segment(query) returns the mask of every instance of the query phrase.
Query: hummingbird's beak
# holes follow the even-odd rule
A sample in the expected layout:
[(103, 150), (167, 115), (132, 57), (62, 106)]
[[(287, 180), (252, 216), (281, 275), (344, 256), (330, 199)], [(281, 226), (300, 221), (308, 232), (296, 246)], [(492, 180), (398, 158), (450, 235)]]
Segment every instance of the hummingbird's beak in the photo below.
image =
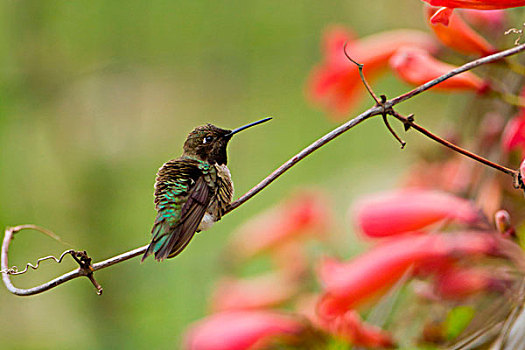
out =
[(263, 119), (262, 119), (248, 124), (240, 127), (233, 130), (229, 133), (223, 136), (226, 137), (230, 137), (239, 132), (256, 125), (263, 123), (272, 119), (272, 117), (268, 117)]

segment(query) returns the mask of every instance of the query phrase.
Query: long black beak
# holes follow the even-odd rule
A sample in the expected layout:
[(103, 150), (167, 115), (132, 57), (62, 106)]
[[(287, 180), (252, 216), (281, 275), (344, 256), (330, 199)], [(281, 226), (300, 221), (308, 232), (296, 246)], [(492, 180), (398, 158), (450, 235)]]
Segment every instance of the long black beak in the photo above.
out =
[(256, 125), (263, 123), (272, 119), (272, 117), (269, 117), (262, 119), (248, 124), (240, 127), (233, 130), (229, 133), (224, 136), (226, 137), (230, 137), (239, 132)]

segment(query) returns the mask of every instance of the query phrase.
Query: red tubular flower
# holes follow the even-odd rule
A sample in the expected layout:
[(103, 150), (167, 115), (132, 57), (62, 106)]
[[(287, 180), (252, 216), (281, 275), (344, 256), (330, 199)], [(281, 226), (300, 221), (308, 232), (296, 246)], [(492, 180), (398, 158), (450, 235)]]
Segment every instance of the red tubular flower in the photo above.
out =
[(432, 23), (430, 20), (438, 10), (438, 8), (427, 6), (425, 10), (431, 28), (440, 41), (447, 46), (459, 52), (467, 54), (484, 55), (488, 55), (493, 53), (497, 50), (493, 46), (470, 27), (458, 14), (450, 14), (448, 26), (441, 23)]
[[(458, 67), (436, 60), (427, 51), (413, 47), (403, 47), (396, 52), (391, 58), (389, 62), (391, 67), (404, 82), (415, 85), (420, 85), (437, 78)], [(447, 91), (474, 91), (481, 93), (485, 92), (490, 86), (472, 72), (465, 72), (454, 76), (436, 85), (432, 89)]]
[[(401, 236), (379, 245), (369, 251), (346, 263), (342, 263), (332, 260), (325, 261), (320, 265), (319, 273), (325, 292), (318, 306), (318, 313), (321, 318), (328, 319), (342, 314), (350, 309), (354, 309), (366, 302), (386, 291), (406, 273), (412, 266), (416, 268), (424, 264), (435, 263), (441, 260), (457, 259), (463, 256), (500, 255), (505, 254), (500, 246), (503, 241), (492, 234), (480, 232), (466, 232), (457, 234), (416, 236), (412, 235)], [(505, 252), (514, 248), (505, 246)]]
[(297, 292), (298, 286), (297, 282), (280, 273), (270, 273), (265, 275), (244, 279), (223, 278), (218, 284), (212, 296), (211, 303), (212, 310), (215, 312), (222, 311), (247, 310), (269, 308), (280, 305), (290, 299)]
[(239, 228), (233, 237), (231, 250), (236, 252), (242, 258), (247, 258), (262, 252), (272, 250), (281, 247), (294, 240), (307, 236), (323, 237), (327, 231), (330, 224), (331, 215), (327, 201), (322, 194), (312, 191), (300, 193), (296, 195), (286, 202), (252, 219)]
[(426, 34), (415, 30), (396, 30), (374, 35), (358, 40), (352, 40), (352, 36), (345, 30), (341, 28), (333, 28), (326, 33), (323, 41), (324, 61), (312, 71), (308, 84), (309, 97), (315, 103), (326, 109), (335, 117), (348, 113), (357, 103), (365, 90), (360, 78), (358, 68), (345, 55), (343, 50), (345, 42), (347, 42), (347, 52), (353, 59), (364, 65), (364, 72), (369, 80), (375, 78), (388, 64), (389, 59), (400, 46), (411, 45), (433, 51), (436, 47), (432, 38)]
[(466, 9), (461, 12), (466, 20), (473, 25), (477, 27), (482, 28), (489, 30), (499, 30), (503, 27), (506, 22), (506, 14), (505, 10), (470, 10)]
[(525, 0), (422, 0), (433, 6), (445, 7), (452, 8), (463, 8), (483, 10), (487, 10), (502, 9), (516, 7), (525, 6)]
[(323, 328), (330, 333), (349, 342), (354, 345), (370, 348), (385, 347), (389, 348), (394, 346), (394, 342), (391, 336), (385, 331), (372, 325), (364, 323), (358, 313), (354, 311), (348, 311), (342, 315), (326, 322)]
[(405, 189), (391, 192), (381, 193), (366, 197), (356, 203), (353, 209), (358, 226), (361, 232), (367, 236), (376, 238), (390, 236), (423, 229), (431, 225), (444, 220), (452, 220), (467, 224), (473, 224), (483, 219), (479, 211), (470, 201), (443, 192), (420, 189)]
[(184, 348), (188, 350), (242, 350), (253, 349), (264, 346), (266, 342), (276, 337), (289, 336), (294, 336), (301, 332), (305, 327), (302, 322), (291, 316), (275, 312), (259, 311), (241, 311), (237, 312), (225, 312), (212, 315), (192, 325), (185, 335)]
[(477, 268), (453, 268), (439, 275), (436, 281), (435, 286), (436, 293), (443, 298), (453, 300), (463, 299), (475, 294), (486, 291), (490, 291), (503, 292), (508, 285), (509, 281), (500, 278), (496, 278), (491, 272), (485, 269)]
[(502, 142), (502, 147), (505, 152), (510, 152), (514, 150), (519, 149), (525, 155), (525, 110), (520, 112), (520, 114), (509, 121), (506, 126), (504, 130), (501, 138)]

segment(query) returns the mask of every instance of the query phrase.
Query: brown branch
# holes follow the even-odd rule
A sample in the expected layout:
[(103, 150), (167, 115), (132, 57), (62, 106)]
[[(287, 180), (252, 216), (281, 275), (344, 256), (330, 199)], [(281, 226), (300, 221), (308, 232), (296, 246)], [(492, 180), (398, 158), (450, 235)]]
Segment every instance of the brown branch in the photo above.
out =
[(511, 169), (491, 161), (478, 155), (460, 147), (436, 135), (414, 122), (413, 115), (406, 117), (392, 110), (387, 113), (393, 116), (399, 120), (404, 124), (407, 130), (409, 125), (409, 127), (414, 129), (437, 142), (453, 150), (470, 158), (495, 169), (509, 175), (513, 176), (514, 179), (518, 176), (519, 172), (516, 170)]
[[(33, 229), (48, 235), (50, 231), (35, 225), (21, 225), (19, 226), (6, 228), (1, 250), (1, 261), (2, 279), (7, 289), (12, 293), (16, 295), (23, 296), (38, 294), (55, 287), (61, 284), (77, 277), (86, 276), (97, 289), (97, 294), (102, 295), (102, 288), (94, 278), (93, 273), (95, 270), (91, 264), (91, 260), (85, 251), (79, 251), (69, 250), (65, 252), (58, 258), (51, 256), (38, 259), (35, 267), (31, 264), (27, 264), (24, 271), (17, 271), (16, 267), (9, 267), (8, 260), (8, 251), (10, 243), (16, 233), (26, 229)], [(69, 255), (80, 265), (80, 267), (55, 279), (36, 287), (27, 289), (21, 289), (14, 286), (11, 281), (10, 276), (23, 273), (30, 267), (37, 269), (40, 261), (50, 259), (54, 259), (57, 263), (61, 263), (64, 256)], [(53, 234), (49, 236), (55, 236)]]
[(487, 56), (474, 60), (454, 69), (447, 73), (433, 80), (421, 85), (410, 91), (395, 98), (388, 101), (385, 105), (386, 108), (389, 108), (423, 92), (451, 77), (472, 69), (482, 65), (495, 62), (507, 57), (521, 52), (525, 50), (525, 44), (524, 44)]
[[(394, 106), (425, 91), (447, 79), (481, 65), (497, 61), (525, 50), (525, 44), (475, 60), (453, 70), (404, 94), (373, 107), (328, 133), (295, 155), (229, 206), (226, 214), (237, 208), (265, 188), (293, 166), (306, 157), (332, 140), (364, 121), (374, 116), (386, 114)], [(9, 273), (2, 273), (3, 282), (11, 293), (21, 296), (38, 294), (53, 288), (75, 278), (83, 276), (89, 277), (100, 293), (101, 288), (93, 278), (93, 272), (133, 258), (142, 254), (147, 249), (146, 245), (97, 263), (78, 268), (41, 285), (27, 289), (21, 289), (14, 286), (11, 281)], [(13, 229), (6, 229), (5, 235), (2, 246), (1, 261), (1, 269), (5, 271), (9, 270), (8, 263), (8, 249), (14, 233)], [(29, 228), (30, 224), (16, 227), (18, 231)]]

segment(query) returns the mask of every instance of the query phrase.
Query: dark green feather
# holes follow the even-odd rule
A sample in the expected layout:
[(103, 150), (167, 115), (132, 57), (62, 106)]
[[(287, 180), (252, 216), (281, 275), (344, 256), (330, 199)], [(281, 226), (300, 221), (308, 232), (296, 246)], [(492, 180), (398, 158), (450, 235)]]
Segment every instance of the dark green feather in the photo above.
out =
[(216, 177), (215, 168), (206, 162), (186, 157), (182, 157), (165, 163), (158, 172), (155, 187), (155, 205), (158, 213), (152, 229), (152, 240), (142, 259), (143, 260), (151, 254), (155, 254), (155, 259), (160, 260), (175, 256), (185, 248), (195, 233), (204, 215), (212, 197), (212, 192), (210, 188), (211, 179)]

